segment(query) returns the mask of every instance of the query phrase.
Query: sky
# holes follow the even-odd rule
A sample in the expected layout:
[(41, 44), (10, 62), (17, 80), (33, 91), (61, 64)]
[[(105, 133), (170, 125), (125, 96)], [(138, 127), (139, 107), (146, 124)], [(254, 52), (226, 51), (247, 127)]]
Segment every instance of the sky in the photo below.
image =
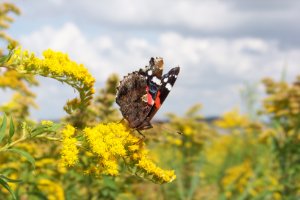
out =
[[(286, 0), (253, 0), (249, 1), (227, 0), (167, 0), (163, 1), (153, 0), (57, 0), (31, 0), (25, 1), (9, 0), (21, 8), (22, 14), (11, 27), (9, 33), (20, 42), (23, 47), (40, 55), (42, 51), (49, 48), (67, 53), (75, 61), (85, 65), (96, 79), (96, 89), (103, 87), (106, 80), (111, 73), (118, 73), (121, 77), (146, 65), (151, 57), (163, 57), (165, 64), (165, 72), (176, 66), (180, 66), (181, 70), (177, 82), (157, 115), (156, 119), (163, 118), (165, 113), (170, 112), (183, 115), (188, 108), (197, 103), (203, 104), (202, 114), (207, 117), (220, 115), (234, 107), (241, 106), (240, 91), (248, 84), (257, 84), (263, 77), (272, 77), (279, 80), (285, 70), (287, 81), (292, 81), (299, 72), (300, 56), (300, 11), (300, 1)], [(73, 89), (56, 81), (39, 77), (40, 87), (32, 89), (38, 94), (37, 99), (40, 109), (32, 111), (32, 116), (37, 119), (52, 119), (59, 118), (65, 115), (62, 108), (67, 99), (71, 99), (76, 96)], [(264, 88), (260, 85), (256, 87), (261, 94)]]

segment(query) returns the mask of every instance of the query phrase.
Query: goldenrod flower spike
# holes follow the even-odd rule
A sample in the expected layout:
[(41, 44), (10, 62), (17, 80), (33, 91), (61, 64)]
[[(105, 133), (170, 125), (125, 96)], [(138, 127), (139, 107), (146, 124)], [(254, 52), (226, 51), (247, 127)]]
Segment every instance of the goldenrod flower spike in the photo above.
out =
[(131, 172), (137, 175), (150, 180), (156, 183), (165, 183), (173, 181), (176, 177), (173, 171), (164, 170), (156, 166), (148, 157), (147, 152), (144, 148), (144, 143), (140, 142), (139, 143), (140, 139), (131, 134), (129, 130), (123, 125), (120, 123), (110, 123), (106, 124), (100, 124), (93, 128), (84, 128), (84, 134), (90, 147), (92, 153), (98, 157), (99, 161), (98, 165), (86, 173), (92, 172), (97, 174), (118, 175), (119, 171), (118, 166), (118, 161), (121, 157), (123, 161), (124, 159), (126, 165)]
[(47, 195), (47, 199), (52, 200), (52, 199), (59, 200), (63, 200), (65, 199), (64, 195), (65, 196), (63, 187), (60, 183), (52, 181), (48, 179), (40, 179), (37, 184), (38, 188), (42, 191)]
[(217, 127), (228, 129), (232, 128), (245, 127), (248, 123), (249, 125), (249, 121), (248, 119), (245, 115), (241, 115), (238, 109), (234, 109), (228, 112), (224, 113), (223, 118), (216, 121), (215, 120), (215, 125), (219, 126)]
[(69, 101), (65, 107), (65, 110), (69, 113), (78, 108), (82, 109), (89, 105), (91, 99), (94, 92), (94, 84), (95, 80), (85, 67), (81, 64), (77, 64), (77, 63), (69, 59), (68, 55), (58, 52), (53, 51), (49, 49), (43, 52), (43, 58), (41, 59), (35, 56), (34, 54), (20, 48), (14, 50), (11, 57), (7, 62), (8, 67), (12, 68), (16, 70), (21, 73), (24, 73), (49, 77), (68, 84), (74, 88), (79, 92), (80, 97)]
[(77, 142), (76, 138), (73, 137), (75, 133), (75, 129), (73, 126), (69, 125), (67, 125), (62, 131), (63, 140), (62, 143), (62, 148), (61, 152), (62, 164), (65, 166), (71, 166), (75, 165), (78, 160), (78, 155), (79, 151), (77, 148)]

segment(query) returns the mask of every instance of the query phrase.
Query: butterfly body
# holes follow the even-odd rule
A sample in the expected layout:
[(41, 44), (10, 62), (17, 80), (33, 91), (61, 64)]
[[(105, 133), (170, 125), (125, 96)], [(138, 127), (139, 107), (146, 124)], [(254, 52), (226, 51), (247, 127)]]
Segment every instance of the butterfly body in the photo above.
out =
[(117, 89), (116, 102), (120, 107), (121, 113), (128, 123), (130, 128), (133, 128), (137, 130), (143, 130), (148, 129), (153, 127), (150, 122), (168, 95), (176, 80), (180, 70), (180, 68), (176, 67), (172, 69), (166, 74), (163, 75), (163, 58), (151, 58), (149, 62), (149, 66), (139, 70), (131, 73), (124, 77)]

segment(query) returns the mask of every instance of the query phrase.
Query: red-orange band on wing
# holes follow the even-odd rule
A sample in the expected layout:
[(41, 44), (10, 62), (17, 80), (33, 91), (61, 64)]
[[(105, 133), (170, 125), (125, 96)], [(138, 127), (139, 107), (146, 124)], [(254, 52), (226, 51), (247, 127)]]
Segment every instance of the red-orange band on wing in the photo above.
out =
[(160, 92), (159, 90), (155, 99), (155, 105), (156, 109), (160, 108), (161, 104), (160, 99)]

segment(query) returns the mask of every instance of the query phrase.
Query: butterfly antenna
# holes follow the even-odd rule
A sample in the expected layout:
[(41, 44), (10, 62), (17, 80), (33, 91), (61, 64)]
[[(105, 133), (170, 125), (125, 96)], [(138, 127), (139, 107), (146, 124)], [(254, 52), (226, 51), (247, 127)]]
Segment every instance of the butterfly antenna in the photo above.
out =
[(183, 135), (183, 132), (177, 130), (171, 129), (167, 127), (165, 126), (167, 125), (162, 124), (162, 127), (163, 129), (168, 131), (168, 133), (173, 133), (171, 134), (176, 133), (180, 135)]

